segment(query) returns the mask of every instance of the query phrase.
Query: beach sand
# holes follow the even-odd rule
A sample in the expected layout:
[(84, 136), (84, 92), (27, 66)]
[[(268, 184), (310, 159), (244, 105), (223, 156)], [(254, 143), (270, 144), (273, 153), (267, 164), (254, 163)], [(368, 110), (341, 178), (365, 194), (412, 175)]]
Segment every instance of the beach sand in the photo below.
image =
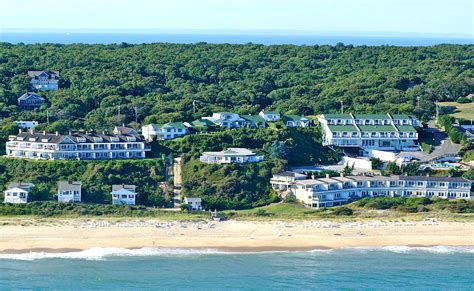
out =
[(474, 223), (466, 222), (390, 222), (374, 221), (352, 222), (310, 221), (231, 221), (217, 222), (209, 221), (195, 222), (140, 220), (123, 220), (117, 221), (73, 219), (30, 220), (26, 219), (9, 218), (0, 220), (0, 253), (11, 253), (38, 251), (63, 252), (87, 249), (96, 247), (141, 248), (145, 247), (213, 249), (232, 251), (259, 251), (302, 250), (353, 247), (414, 246), (474, 246)]

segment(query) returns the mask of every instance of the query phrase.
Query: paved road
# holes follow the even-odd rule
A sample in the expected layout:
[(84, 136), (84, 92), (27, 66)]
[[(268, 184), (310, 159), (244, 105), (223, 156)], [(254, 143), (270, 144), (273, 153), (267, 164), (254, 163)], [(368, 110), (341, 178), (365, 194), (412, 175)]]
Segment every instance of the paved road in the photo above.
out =
[(441, 131), (437, 128), (435, 126), (434, 120), (431, 120), (428, 125), (427, 131), (433, 133), (434, 137), (434, 148), (433, 152), (426, 156), (421, 159), (422, 162), (429, 162), (441, 157), (446, 156), (457, 156), (461, 148), (461, 144), (454, 144), (449, 138), (446, 133)]

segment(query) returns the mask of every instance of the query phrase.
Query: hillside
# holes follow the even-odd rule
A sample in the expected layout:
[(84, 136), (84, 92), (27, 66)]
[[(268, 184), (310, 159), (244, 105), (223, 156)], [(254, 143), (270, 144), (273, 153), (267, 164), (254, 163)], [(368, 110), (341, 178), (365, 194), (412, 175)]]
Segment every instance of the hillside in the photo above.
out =
[[(45, 129), (52, 131), (66, 131), (70, 129), (109, 129), (114, 125), (132, 122), (151, 122), (186, 121), (209, 114), (213, 111), (227, 110), (239, 113), (256, 113), (264, 108), (307, 115), (339, 111), (341, 99), (347, 111), (416, 113), (425, 117), (434, 112), (434, 100), (451, 101), (468, 93), (470, 89), (465, 80), (473, 75), (474, 45), (442, 45), (430, 47), (398, 47), (388, 46), (374, 47), (345, 45), (329, 46), (302, 46), (284, 45), (266, 46), (253, 44), (239, 45), (193, 44), (91, 45), (80, 44), (70, 45), (48, 44), (29, 45), (0, 43), (0, 118), (46, 121), (46, 108), (51, 122)], [(16, 106), (17, 98), (26, 91), (28, 80), (27, 70), (60, 70), (60, 91), (43, 93), (50, 104), (35, 112), (19, 112)], [(192, 100), (196, 100), (197, 112), (193, 113)]]

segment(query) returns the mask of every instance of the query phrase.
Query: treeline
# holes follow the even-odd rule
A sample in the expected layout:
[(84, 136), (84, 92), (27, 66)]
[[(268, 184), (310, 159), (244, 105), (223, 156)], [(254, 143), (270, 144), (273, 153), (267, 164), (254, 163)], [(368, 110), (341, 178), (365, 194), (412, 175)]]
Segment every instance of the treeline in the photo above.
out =
[[(425, 118), (433, 114), (435, 109), (434, 101), (452, 101), (464, 96), (472, 90), (466, 81), (473, 76), (474, 45), (441, 45), (429, 47), (404, 47), (384, 46), (376, 47), (344, 45), (328, 46), (261, 45), (255, 44), (236, 45), (224, 44), (149, 44), (133, 45), (39, 44), (33, 45), (0, 43), (0, 118), (10, 118), (14, 120), (37, 120), (43, 123), (42, 128), (50, 131), (76, 129), (111, 129), (114, 125), (134, 122), (190, 120), (221, 110), (255, 114), (262, 109), (273, 109), (283, 112), (307, 115), (337, 112), (343, 99), (346, 111), (364, 113), (386, 112), (415, 114)], [(17, 108), (17, 98), (26, 91), (29, 80), (27, 70), (60, 70), (60, 91), (42, 93), (50, 104), (34, 112), (20, 112)], [(46, 126), (47, 108), (51, 123)], [(196, 100), (197, 110), (193, 112), (193, 100)]]
[(87, 202), (111, 204), (111, 184), (132, 184), (137, 186), (137, 204), (152, 206), (169, 206), (172, 198), (160, 188), (159, 184), (165, 180), (164, 175), (165, 171), (163, 159), (96, 161), (41, 161), (5, 158), (0, 158), (0, 190), (4, 190), (10, 182), (31, 182), (36, 185), (31, 194), (32, 201), (57, 200), (57, 182), (63, 180), (82, 181), (82, 201)]
[(474, 213), (474, 201), (461, 199), (454, 200), (444, 199), (432, 199), (424, 197), (420, 198), (406, 197), (367, 197), (353, 203), (354, 206), (368, 209), (385, 210), (389, 209), (413, 213), (419, 212), (442, 211), (446, 211), (456, 213)]

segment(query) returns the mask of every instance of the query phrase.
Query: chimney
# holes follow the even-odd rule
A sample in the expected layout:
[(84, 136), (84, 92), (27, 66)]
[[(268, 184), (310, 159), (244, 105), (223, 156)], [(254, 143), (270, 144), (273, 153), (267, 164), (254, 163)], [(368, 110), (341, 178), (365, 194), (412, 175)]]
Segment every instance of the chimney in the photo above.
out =
[(46, 131), (43, 131), (43, 135), (46, 135)]
[(55, 133), (56, 136), (59, 136), (59, 134), (57, 130)]
[(427, 172), (426, 177), (430, 177), (430, 174), (428, 173)]
[(311, 179), (315, 180), (313, 179), (315, 179), (315, 175), (313, 173), (311, 176)]
[(34, 132), (34, 130), (32, 129), (30, 129), (30, 134), (33, 134)]
[(72, 133), (73, 132), (69, 131), (69, 135), (72, 135)]
[(20, 135), (22, 133), (22, 129), (20, 127), (19, 132)]
[(340, 172), (340, 177), (344, 177), (344, 173), (342, 172)]

